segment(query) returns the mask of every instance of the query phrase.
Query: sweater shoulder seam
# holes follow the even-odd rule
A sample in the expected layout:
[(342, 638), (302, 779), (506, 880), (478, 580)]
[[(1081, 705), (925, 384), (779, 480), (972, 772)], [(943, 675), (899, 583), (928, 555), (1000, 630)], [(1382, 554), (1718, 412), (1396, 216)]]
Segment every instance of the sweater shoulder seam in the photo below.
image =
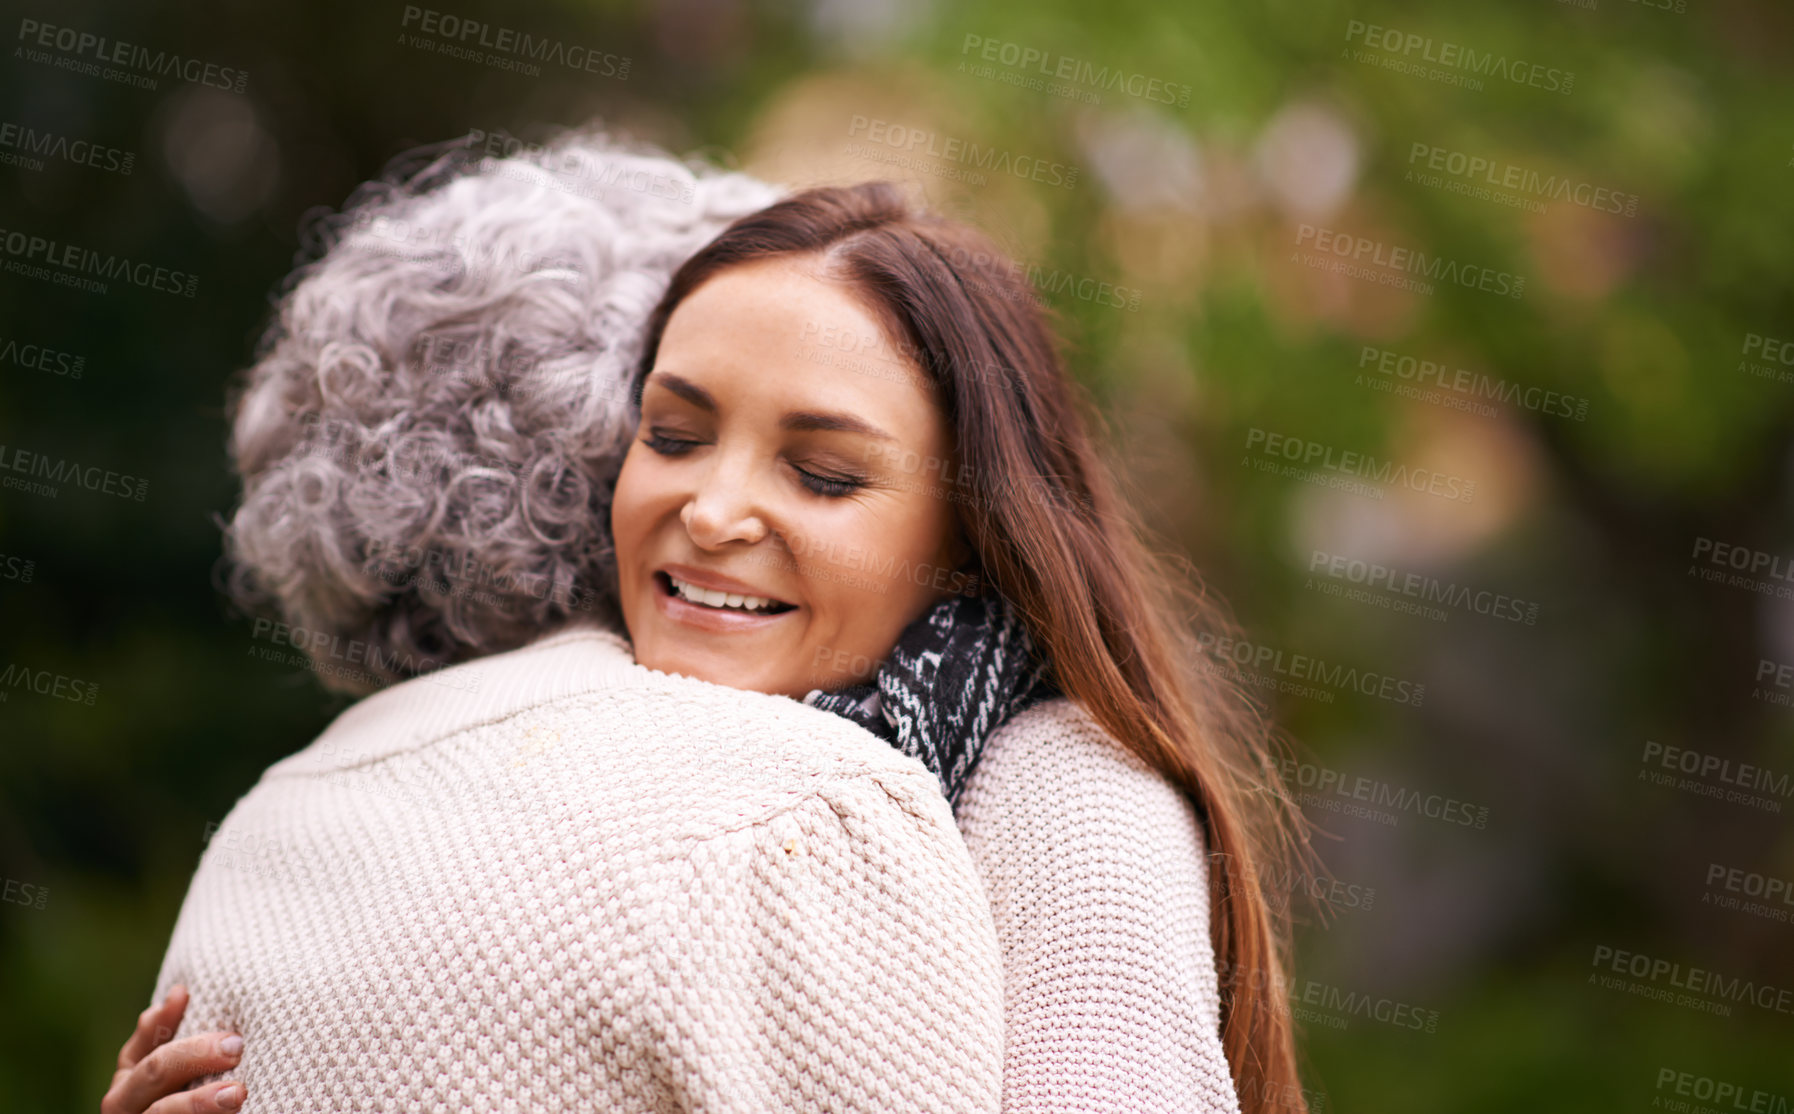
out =
[(826, 791), (830, 787), (862, 784), (869, 781), (878, 787), (893, 806), (906, 815), (914, 816), (901, 795), (892, 791), (883, 781), (884, 771), (863, 770), (851, 774), (831, 776), (821, 783), (804, 790), (795, 798), (762, 815), (739, 822), (715, 832), (690, 838), (686, 842), (693, 846), (702, 844), (747, 830), (763, 827), (784, 816), (819, 803), (838, 816), (841, 812)]
[[(862, 765), (853, 769), (819, 775), (793, 798), (769, 811), (741, 821), (719, 831), (683, 840), (691, 846), (769, 823), (782, 816), (819, 802), (838, 812), (828, 794), (830, 788), (872, 783), (897, 808), (907, 814), (914, 815), (904, 795), (887, 784), (890, 778), (919, 780), (914, 771), (882, 769)], [(264, 772), (263, 780), (288, 779), (313, 779), (338, 776), (347, 771), (362, 769), (439, 744), (456, 736), (507, 721), (556, 703), (584, 698), (605, 690), (594, 689), (578, 693), (556, 695), (492, 716), (464, 723), (401, 750), (372, 754), (345, 764), (336, 764), (320, 769), (292, 769)]]
[[(376, 764), (430, 747), (461, 734), (504, 722), (526, 713), (563, 701), (579, 699), (604, 690), (591, 689), (579, 692), (548, 695), (537, 701), (489, 716), (463, 722), (426, 738), (420, 738), (411, 745), (370, 755), (345, 763), (332, 765), (324, 769), (293, 769), (264, 771), (264, 779), (289, 778), (311, 778), (353, 770)], [(324, 741), (328, 732), (315, 741)], [(298, 758), (302, 751), (291, 757)]]

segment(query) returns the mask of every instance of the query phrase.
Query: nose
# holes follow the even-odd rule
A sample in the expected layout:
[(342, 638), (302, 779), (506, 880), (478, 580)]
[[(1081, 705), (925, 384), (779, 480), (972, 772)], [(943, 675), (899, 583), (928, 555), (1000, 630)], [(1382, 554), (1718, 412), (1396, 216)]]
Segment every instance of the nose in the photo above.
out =
[(739, 463), (720, 460), (708, 472), (681, 511), (681, 518), (693, 542), (702, 548), (713, 549), (738, 541), (751, 545), (763, 540), (771, 530), (757, 500), (749, 469)]

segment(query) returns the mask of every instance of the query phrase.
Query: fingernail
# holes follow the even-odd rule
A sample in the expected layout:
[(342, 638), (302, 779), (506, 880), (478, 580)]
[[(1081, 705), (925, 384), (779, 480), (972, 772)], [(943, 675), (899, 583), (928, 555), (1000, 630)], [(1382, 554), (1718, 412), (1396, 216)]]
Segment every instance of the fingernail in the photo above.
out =
[(221, 1108), (229, 1110), (235, 1109), (240, 1106), (244, 1098), (244, 1088), (238, 1084), (234, 1084), (219, 1091), (216, 1096), (216, 1101)]
[(238, 1035), (233, 1034), (225, 1037), (221, 1040), (219, 1045), (221, 1053), (227, 1056), (237, 1056), (243, 1048), (243, 1039)]

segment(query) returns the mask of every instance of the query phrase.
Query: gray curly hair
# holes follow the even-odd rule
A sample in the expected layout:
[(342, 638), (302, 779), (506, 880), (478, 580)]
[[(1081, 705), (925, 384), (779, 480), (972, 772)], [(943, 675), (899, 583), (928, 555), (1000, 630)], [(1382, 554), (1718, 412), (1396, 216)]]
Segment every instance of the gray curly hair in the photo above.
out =
[(255, 361), (232, 391), (230, 451), (244, 494), (225, 531), (224, 590), (275, 634), (275, 639), (303, 649), (326, 687), (359, 694), (446, 665), (519, 646), (587, 612), (621, 630), (609, 517), (612, 489), (635, 425), (629, 385), (647, 319), (677, 266), (735, 219), (778, 200), (778, 187), (586, 129), (502, 158), (481, 157), (478, 136), (409, 153), (314, 226), (313, 258), (289, 276)]

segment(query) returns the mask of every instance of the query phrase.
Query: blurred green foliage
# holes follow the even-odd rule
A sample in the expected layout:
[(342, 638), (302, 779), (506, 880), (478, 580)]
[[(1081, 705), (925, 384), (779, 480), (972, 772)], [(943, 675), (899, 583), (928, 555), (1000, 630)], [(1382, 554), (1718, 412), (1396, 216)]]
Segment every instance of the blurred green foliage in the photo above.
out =
[[(1705, 902), (1710, 863), (1794, 878), (1787, 813), (1748, 808), (1641, 781), (1647, 740), (1792, 771), (1791, 712), (1761, 697), (1758, 662), (1794, 660), (1789, 604), (1691, 574), (1698, 538), (1792, 555), (1794, 385), (1750, 337), (1794, 339), (1794, 13), (1770, 0), (1625, 0), (1485, 6), (1033, 0), (911, 5), (895, 0), (623, 0), (441, 9), (629, 57), (627, 81), (564, 69), (524, 76), (406, 46), (403, 4), (46, 4), (28, 0), (15, 14), (247, 70), (252, 142), (216, 122), (218, 95), (179, 80), (140, 90), (10, 53), (0, 71), (6, 119), (135, 153), (130, 175), (62, 161), (0, 167), (0, 224), (200, 275), (193, 300), (117, 284), (99, 295), (0, 273), (0, 337), (83, 355), (82, 377), (0, 366), (0, 443), (150, 479), (143, 503), (72, 488), (53, 499), (0, 490), (0, 661), (99, 684), (94, 705), (0, 691), (0, 877), (47, 889), (44, 908), (0, 903), (0, 1100), (6, 1111), (93, 1110), (152, 981), (205, 833), (270, 763), (307, 742), (345, 705), (304, 676), (249, 658), (247, 625), (216, 594), (217, 516), (232, 504), (221, 417), (227, 376), (248, 361), (307, 209), (334, 205), (408, 146), (500, 128), (528, 139), (594, 118), (794, 181), (895, 172), (847, 154), (860, 116), (1081, 170), (1069, 189), (998, 171), (969, 183), (924, 148), (917, 178), (938, 204), (977, 219), (1038, 270), (1076, 372), (1101, 402), (1120, 459), (1156, 530), (1230, 600), (1255, 645), (1347, 663), (1426, 687), (1418, 705), (1343, 691), (1268, 699), (1315, 766), (1488, 808), (1482, 830), (1401, 813), (1393, 826), (1315, 810), (1331, 869), (1375, 902), (1301, 929), (1297, 993), (1358, 992), (1438, 1014), (1432, 1034), (1366, 1019), (1305, 1026), (1304, 1048), (1324, 1109), (1386, 1112), (1632, 1109), (1655, 1105), (1664, 1068), (1794, 1095), (1787, 1016), (1745, 1004), (1722, 1017), (1591, 985), (1600, 945), (1794, 987), (1791, 925)], [(1538, 604), (1530, 625), (1452, 609), (1443, 621), (1325, 594), (1315, 552), (1357, 557)], [(1363, 496), (1260, 471), (1268, 433), (1473, 479), (1467, 502), (1393, 488)], [(1430, 293), (1320, 268), (1323, 232), (1526, 279), (1521, 298), (1442, 280)], [(1377, 389), (1383, 351), (1570, 398), (1580, 418), (1515, 404), (1479, 412)], [(1435, 151), (1521, 170), (1636, 199), (1631, 216), (1521, 188), (1503, 205), (1470, 176), (1418, 177)], [(1492, 77), (1464, 86), (1464, 51), (1574, 76), (1570, 92)], [(1084, 278), (1132, 291), (1137, 309), (1078, 295)], [(1105, 69), (1159, 83), (1136, 96), (1087, 76)], [(1071, 95), (1016, 84), (1043, 65)], [(1431, 57), (1450, 82), (1391, 69)], [(1039, 52), (1033, 69), (1002, 64), (1008, 47)], [(8, 557), (33, 563), (30, 581), (4, 573)]]

